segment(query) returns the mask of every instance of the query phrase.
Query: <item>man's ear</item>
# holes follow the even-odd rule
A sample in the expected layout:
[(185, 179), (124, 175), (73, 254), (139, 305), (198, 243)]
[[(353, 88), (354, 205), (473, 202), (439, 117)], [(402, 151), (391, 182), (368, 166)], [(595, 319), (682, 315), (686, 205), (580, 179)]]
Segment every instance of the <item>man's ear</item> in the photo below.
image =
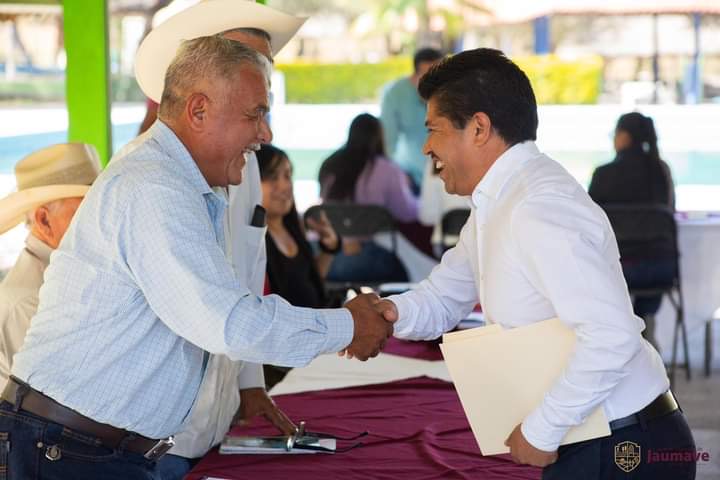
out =
[(33, 218), (33, 224), (32, 228), (36, 236), (46, 244), (50, 244), (53, 235), (52, 232), (52, 226), (49, 219), (50, 213), (48, 207), (43, 205), (34, 210), (32, 214)]
[(477, 146), (483, 146), (488, 142), (492, 134), (492, 123), (488, 115), (483, 112), (476, 112), (468, 122), (473, 134), (473, 143)]
[(188, 121), (188, 124), (192, 130), (199, 131), (203, 131), (209, 114), (209, 99), (205, 94), (196, 92), (191, 94), (188, 98), (185, 105), (185, 115)]

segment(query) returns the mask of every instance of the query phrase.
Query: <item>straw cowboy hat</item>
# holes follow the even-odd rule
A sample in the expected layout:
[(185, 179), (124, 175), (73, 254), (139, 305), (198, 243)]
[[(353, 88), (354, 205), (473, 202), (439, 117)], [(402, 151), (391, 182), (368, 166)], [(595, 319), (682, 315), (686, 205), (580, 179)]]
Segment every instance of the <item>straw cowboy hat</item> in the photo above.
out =
[(80, 143), (67, 143), (56, 145), (39, 150), (27, 156), (15, 165), (15, 174), (17, 182), (17, 191), (0, 200), (0, 235), (25, 220), (25, 214), (42, 205), (59, 199), (84, 196), (101, 170), (98, 153), (92, 145)]
[(182, 41), (215, 34), (238, 28), (254, 28), (266, 31), (271, 37), (271, 45), (273, 52), (278, 53), (305, 22), (307, 18), (293, 16), (252, 1), (236, 0), (207, 0), (184, 10), (168, 19), (150, 32), (140, 45), (135, 58), (135, 74), (137, 82), (147, 97), (159, 104), (163, 91), (166, 72)]

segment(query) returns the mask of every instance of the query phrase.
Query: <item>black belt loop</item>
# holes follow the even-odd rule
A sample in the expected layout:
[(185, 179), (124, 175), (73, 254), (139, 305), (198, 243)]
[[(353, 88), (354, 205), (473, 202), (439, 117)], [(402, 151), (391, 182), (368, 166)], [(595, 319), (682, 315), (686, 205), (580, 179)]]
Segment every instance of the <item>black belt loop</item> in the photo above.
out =
[(30, 390), (30, 387), (26, 384), (22, 382), (18, 382), (15, 380), (18, 385), (15, 394), (15, 399), (13, 407), (13, 412), (18, 413), (21, 408), (22, 404), (24, 398)]

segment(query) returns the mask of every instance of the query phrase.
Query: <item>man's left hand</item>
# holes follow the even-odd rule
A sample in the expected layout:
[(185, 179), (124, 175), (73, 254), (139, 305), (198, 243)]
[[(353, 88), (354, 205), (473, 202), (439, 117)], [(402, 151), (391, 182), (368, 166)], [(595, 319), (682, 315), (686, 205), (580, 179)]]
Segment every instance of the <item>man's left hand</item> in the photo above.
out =
[(524, 436), (521, 430), (521, 425), (517, 425), (504, 444), (510, 448), (510, 455), (515, 462), (521, 464), (527, 464), (539, 467), (544, 467), (553, 463), (558, 459), (557, 451), (550, 452), (538, 449), (529, 443)]
[(286, 435), (290, 435), (296, 432), (296, 427), (293, 423), (276, 405), (267, 393), (264, 388), (251, 388), (240, 390), (241, 401), (240, 406), (233, 420), (233, 425), (245, 425), (253, 418), (260, 415), (264, 417)]

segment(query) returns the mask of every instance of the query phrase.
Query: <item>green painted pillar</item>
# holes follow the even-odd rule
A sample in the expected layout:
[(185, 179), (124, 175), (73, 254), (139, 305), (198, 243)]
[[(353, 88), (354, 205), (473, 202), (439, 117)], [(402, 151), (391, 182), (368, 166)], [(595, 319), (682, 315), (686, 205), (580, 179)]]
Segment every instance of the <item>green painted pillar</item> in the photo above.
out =
[(264, 5), (266, 4), (266, 0), (256, 0), (256, 2)]
[(69, 118), (68, 140), (93, 144), (97, 149), (104, 165), (109, 161), (112, 151), (110, 108), (111, 110), (109, 64), (108, 16), (106, 0), (63, 0), (64, 35), (67, 58), (66, 81), (66, 100)]

